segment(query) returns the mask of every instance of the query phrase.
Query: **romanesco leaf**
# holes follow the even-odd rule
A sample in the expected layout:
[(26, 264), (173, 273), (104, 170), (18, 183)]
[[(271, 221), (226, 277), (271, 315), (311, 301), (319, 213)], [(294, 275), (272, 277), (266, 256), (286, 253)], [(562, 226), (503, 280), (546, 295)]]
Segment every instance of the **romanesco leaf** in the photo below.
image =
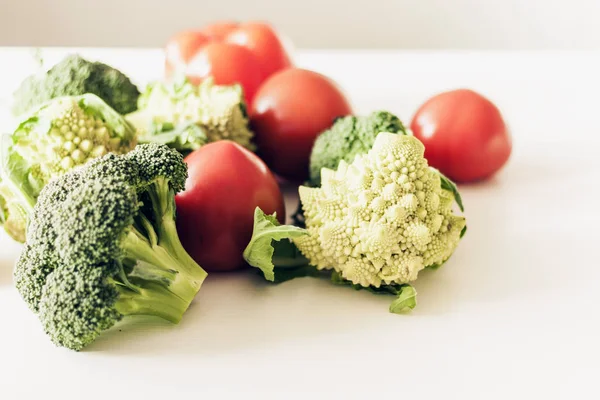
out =
[(417, 303), (416, 297), (417, 293), (413, 287), (409, 285), (402, 285), (400, 289), (398, 296), (391, 304), (389, 310), (392, 313), (398, 314), (407, 312), (415, 308)]
[[(280, 225), (276, 218), (275, 214), (271, 215), (266, 215), (258, 206), (255, 211), (253, 235), (243, 254), (244, 258), (249, 265), (260, 269), (263, 273), (266, 280), (275, 281), (275, 263), (285, 263), (289, 260), (293, 261), (293, 257), (288, 257), (295, 246), (289, 240), (285, 240), (308, 234), (305, 230), (294, 226), (286, 225)], [(279, 242), (277, 245), (278, 254), (274, 256), (275, 251), (274, 242)], [(299, 259), (300, 264), (306, 264), (305, 260)], [(295, 249), (296, 255), (300, 253)], [(291, 267), (298, 265), (285, 265)]]
[(405, 284), (400, 284), (382, 285), (378, 287), (371, 286), (365, 287), (351, 282), (343, 278), (337, 271), (333, 271), (331, 277), (332, 283), (345, 286), (349, 286), (356, 290), (365, 290), (375, 294), (384, 294), (397, 296), (396, 300), (393, 301), (389, 308), (390, 312), (398, 314), (416, 308), (416, 290), (411, 285)]
[(441, 179), (441, 187), (442, 189), (450, 191), (453, 195), (454, 198), (461, 211), (464, 212), (464, 207), (463, 205), (461, 196), (455, 183), (438, 171), (439, 174)]

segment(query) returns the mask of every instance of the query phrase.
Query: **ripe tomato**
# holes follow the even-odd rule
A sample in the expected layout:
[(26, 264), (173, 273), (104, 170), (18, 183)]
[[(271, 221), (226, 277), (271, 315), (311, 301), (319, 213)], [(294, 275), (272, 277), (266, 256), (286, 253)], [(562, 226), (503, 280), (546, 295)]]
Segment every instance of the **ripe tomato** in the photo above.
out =
[(183, 246), (194, 259), (207, 271), (227, 271), (241, 268), (245, 265), (242, 254), (252, 236), (254, 211), (258, 205), (267, 215), (276, 212), (281, 223), (285, 223), (285, 208), (282, 194), (274, 177), (264, 163), (255, 155), (232, 141), (218, 141), (204, 146), (191, 154), (185, 159), (189, 169), (189, 177), (186, 183), (185, 191), (176, 196), (177, 212), (177, 227)]
[(228, 85), (240, 83), (244, 90), (244, 93), (247, 104), (250, 104), (259, 86), (263, 82), (263, 77), (257, 60), (253, 54), (246, 48), (233, 44), (217, 42), (211, 42), (206, 45), (197, 51), (187, 65), (187, 70), (186, 74), (192, 83), (198, 84), (204, 79), (209, 76), (213, 77), (216, 84)]
[(422, 105), (415, 115), (411, 124), (411, 131), (425, 144), (425, 155), (430, 165), (436, 168), (456, 182), (471, 182), (481, 180), (491, 176), (503, 166), (509, 158), (512, 147), (511, 138), (501, 114), (497, 107), (485, 97), (471, 90), (461, 89), (438, 94)]
[(165, 73), (167, 78), (172, 77), (174, 73), (180, 71), (197, 83), (210, 75), (214, 76), (216, 83), (226, 85), (240, 82), (245, 92), (246, 100), (250, 102), (259, 85), (270, 75), (279, 70), (289, 67), (291, 63), (283, 44), (271, 26), (265, 23), (251, 22), (241, 24), (236, 22), (222, 22), (209, 25), (198, 31), (184, 31), (173, 36), (166, 45)]
[(323, 131), (331, 126), (336, 117), (352, 114), (351, 106), (339, 88), (330, 80), (321, 74), (303, 69), (292, 68), (281, 71), (270, 78), (260, 87), (250, 111), (251, 124), (255, 132), (260, 155), (274, 172), (285, 178), (296, 181), (302, 181), (308, 178), (308, 169), (310, 154), (316, 137)]
[(261, 65), (263, 74), (267, 77), (280, 70), (287, 68), (291, 66), (291, 62), (280, 39), (271, 26), (267, 24), (259, 22), (249, 22), (241, 25), (236, 29), (230, 31), (225, 38), (226, 42), (240, 45), (249, 49), (258, 59)]

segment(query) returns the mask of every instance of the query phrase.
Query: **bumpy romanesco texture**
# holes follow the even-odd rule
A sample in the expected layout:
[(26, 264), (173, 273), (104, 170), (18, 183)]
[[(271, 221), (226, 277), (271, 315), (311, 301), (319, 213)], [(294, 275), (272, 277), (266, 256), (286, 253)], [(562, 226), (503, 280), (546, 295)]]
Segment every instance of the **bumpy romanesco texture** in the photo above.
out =
[(0, 171), (0, 204), (4, 203), (4, 228), (15, 240), (24, 241), (27, 219), (41, 190), (51, 179), (91, 160), (109, 153), (122, 154), (127, 153), (135, 147), (136, 141), (135, 129), (119, 114), (93, 93), (80, 96), (55, 98), (34, 111), (25, 118), (13, 133), (3, 138), (2, 155), (2, 163)]
[(253, 135), (248, 126), (248, 118), (241, 85), (225, 86), (215, 85), (212, 79), (207, 79), (197, 86), (186, 80), (176, 81), (171, 83), (157, 82), (149, 85), (139, 100), (139, 110), (126, 116), (129, 121), (134, 124), (138, 131), (141, 143), (154, 143), (165, 144), (185, 154), (197, 149), (207, 143), (225, 139), (234, 141), (250, 150), (254, 150)]
[(365, 287), (408, 283), (417, 279), (418, 273), (426, 267), (439, 266), (449, 258), (457, 246), (466, 224), (465, 218), (453, 214), (452, 206), (455, 199), (452, 191), (443, 188), (443, 177), (434, 169), (428, 167), (423, 144), (415, 137), (383, 132), (378, 134), (371, 150), (366, 154), (357, 156), (351, 164), (340, 161), (337, 171), (322, 169), (322, 188), (300, 187), (300, 196), (303, 206), (308, 235), (294, 238), (294, 242), (311, 264), (319, 269), (333, 269), (350, 282)]
[(124, 114), (135, 111), (137, 107), (137, 101), (140, 93), (137, 87), (124, 74), (112, 67), (99, 62), (91, 62), (78, 55), (74, 54), (68, 56), (52, 67), (49, 71), (26, 78), (14, 94), (13, 111), (14, 115), (20, 115), (54, 98), (68, 96), (77, 96), (89, 93), (97, 95), (118, 112)]
[(330, 128), (319, 135), (314, 144), (310, 160), (310, 176), (309, 185), (315, 187), (321, 186), (321, 168), (336, 169), (340, 161), (352, 162), (357, 155), (366, 153), (371, 149), (378, 133), (383, 132), (406, 134), (406, 129), (398, 117), (386, 111), (377, 111), (365, 116), (349, 116), (338, 118)]

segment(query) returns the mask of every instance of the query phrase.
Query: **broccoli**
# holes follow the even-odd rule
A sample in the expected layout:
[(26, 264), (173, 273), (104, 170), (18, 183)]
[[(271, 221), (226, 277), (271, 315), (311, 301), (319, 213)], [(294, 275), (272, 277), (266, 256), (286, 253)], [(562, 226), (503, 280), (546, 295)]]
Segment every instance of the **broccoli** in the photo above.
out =
[(252, 141), (253, 135), (248, 126), (248, 118), (241, 85), (225, 86), (215, 85), (212, 79), (204, 80), (198, 87), (185, 79), (169, 82), (156, 82), (149, 85), (139, 100), (139, 110), (125, 117), (136, 127), (141, 143), (156, 143), (165, 144), (181, 152), (184, 156), (207, 143), (225, 139), (234, 141), (251, 150), (255, 150)]
[(321, 168), (336, 169), (340, 161), (352, 162), (357, 155), (365, 153), (370, 150), (379, 132), (387, 132), (403, 134), (407, 134), (406, 129), (398, 117), (386, 111), (376, 111), (367, 116), (348, 116), (338, 118), (330, 128), (319, 135), (312, 149), (310, 160), (310, 179), (307, 185), (314, 187), (319, 187), (321, 183)]
[(112, 67), (99, 62), (91, 62), (78, 55), (74, 54), (66, 57), (46, 72), (30, 76), (24, 80), (14, 94), (13, 105), (13, 114), (20, 115), (54, 98), (68, 96), (77, 96), (89, 93), (97, 95), (120, 114), (130, 113), (137, 109), (137, 101), (140, 93), (137, 87), (124, 74)]
[[(307, 273), (301, 268), (302, 260), (319, 270), (333, 270), (332, 281), (377, 292), (392, 293), (399, 296), (389, 309), (394, 313), (416, 306), (416, 293), (409, 283), (417, 279), (419, 272), (425, 268), (437, 268), (449, 259), (466, 230), (466, 218), (453, 214), (452, 206), (455, 201), (462, 211), (462, 201), (455, 185), (435, 169), (428, 167), (423, 145), (416, 137), (383, 132), (378, 134), (371, 150), (366, 154), (356, 156), (352, 163), (340, 162), (336, 171), (324, 168), (321, 172), (322, 188), (300, 186), (299, 191), (307, 229), (278, 225), (274, 219), (257, 210), (253, 237), (244, 254), (248, 263), (261, 269), (268, 280), (273, 280), (280, 268), (293, 278), (293, 272), (282, 268), (299, 268), (299, 275)], [(290, 252), (291, 240), (301, 254)], [(280, 257), (283, 253), (291, 255), (287, 259)]]
[(14, 276), (16, 287), (29, 308), (37, 314), (46, 332), (55, 344), (79, 351), (94, 341), (101, 333), (126, 317), (136, 315), (156, 316), (177, 324), (199, 290), (207, 274), (191, 257), (181, 245), (175, 223), (175, 194), (183, 189), (188, 174), (182, 155), (164, 145), (148, 144), (139, 146), (126, 155), (108, 154), (55, 179), (42, 190), (30, 220), (26, 243), (15, 268)]
[(0, 178), (0, 205), (3, 209), (4, 229), (17, 241), (24, 242), (27, 219), (42, 188), (54, 177), (63, 174), (76, 166), (84, 164), (90, 160), (111, 153), (123, 154), (131, 150), (136, 146), (135, 130), (126, 120), (94, 94), (86, 94), (81, 96), (56, 98), (43, 105), (24, 118), (13, 133), (2, 138)]

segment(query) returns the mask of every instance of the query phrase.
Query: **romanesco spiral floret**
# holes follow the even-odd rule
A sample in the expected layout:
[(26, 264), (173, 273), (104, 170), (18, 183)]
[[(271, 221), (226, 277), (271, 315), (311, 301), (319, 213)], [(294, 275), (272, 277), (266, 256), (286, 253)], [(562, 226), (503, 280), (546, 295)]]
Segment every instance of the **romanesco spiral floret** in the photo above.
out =
[(0, 172), (0, 202), (5, 210), (3, 221), (6, 230), (16, 241), (25, 242), (27, 223), (34, 206), (41, 191), (52, 179), (63, 175), (74, 168), (107, 154), (124, 154), (133, 149), (137, 142), (134, 127), (96, 95), (90, 93), (79, 96), (54, 98), (33, 111), (22, 120), (14, 132), (3, 137), (3, 148)]
[(301, 187), (299, 191), (305, 214), (306, 228), (309, 234), (292, 239), (311, 264), (320, 269), (333, 269), (352, 283), (366, 287), (407, 283), (417, 279), (418, 273), (427, 266), (440, 265), (448, 259), (458, 244), (465, 222), (464, 218), (453, 214), (452, 206), (454, 198), (452, 192), (443, 188), (438, 171), (429, 167), (425, 158), (423, 144), (414, 137), (383, 132), (378, 135), (371, 150), (366, 154), (357, 156), (351, 164), (341, 161), (337, 171), (323, 169), (321, 176), (321, 188)]

